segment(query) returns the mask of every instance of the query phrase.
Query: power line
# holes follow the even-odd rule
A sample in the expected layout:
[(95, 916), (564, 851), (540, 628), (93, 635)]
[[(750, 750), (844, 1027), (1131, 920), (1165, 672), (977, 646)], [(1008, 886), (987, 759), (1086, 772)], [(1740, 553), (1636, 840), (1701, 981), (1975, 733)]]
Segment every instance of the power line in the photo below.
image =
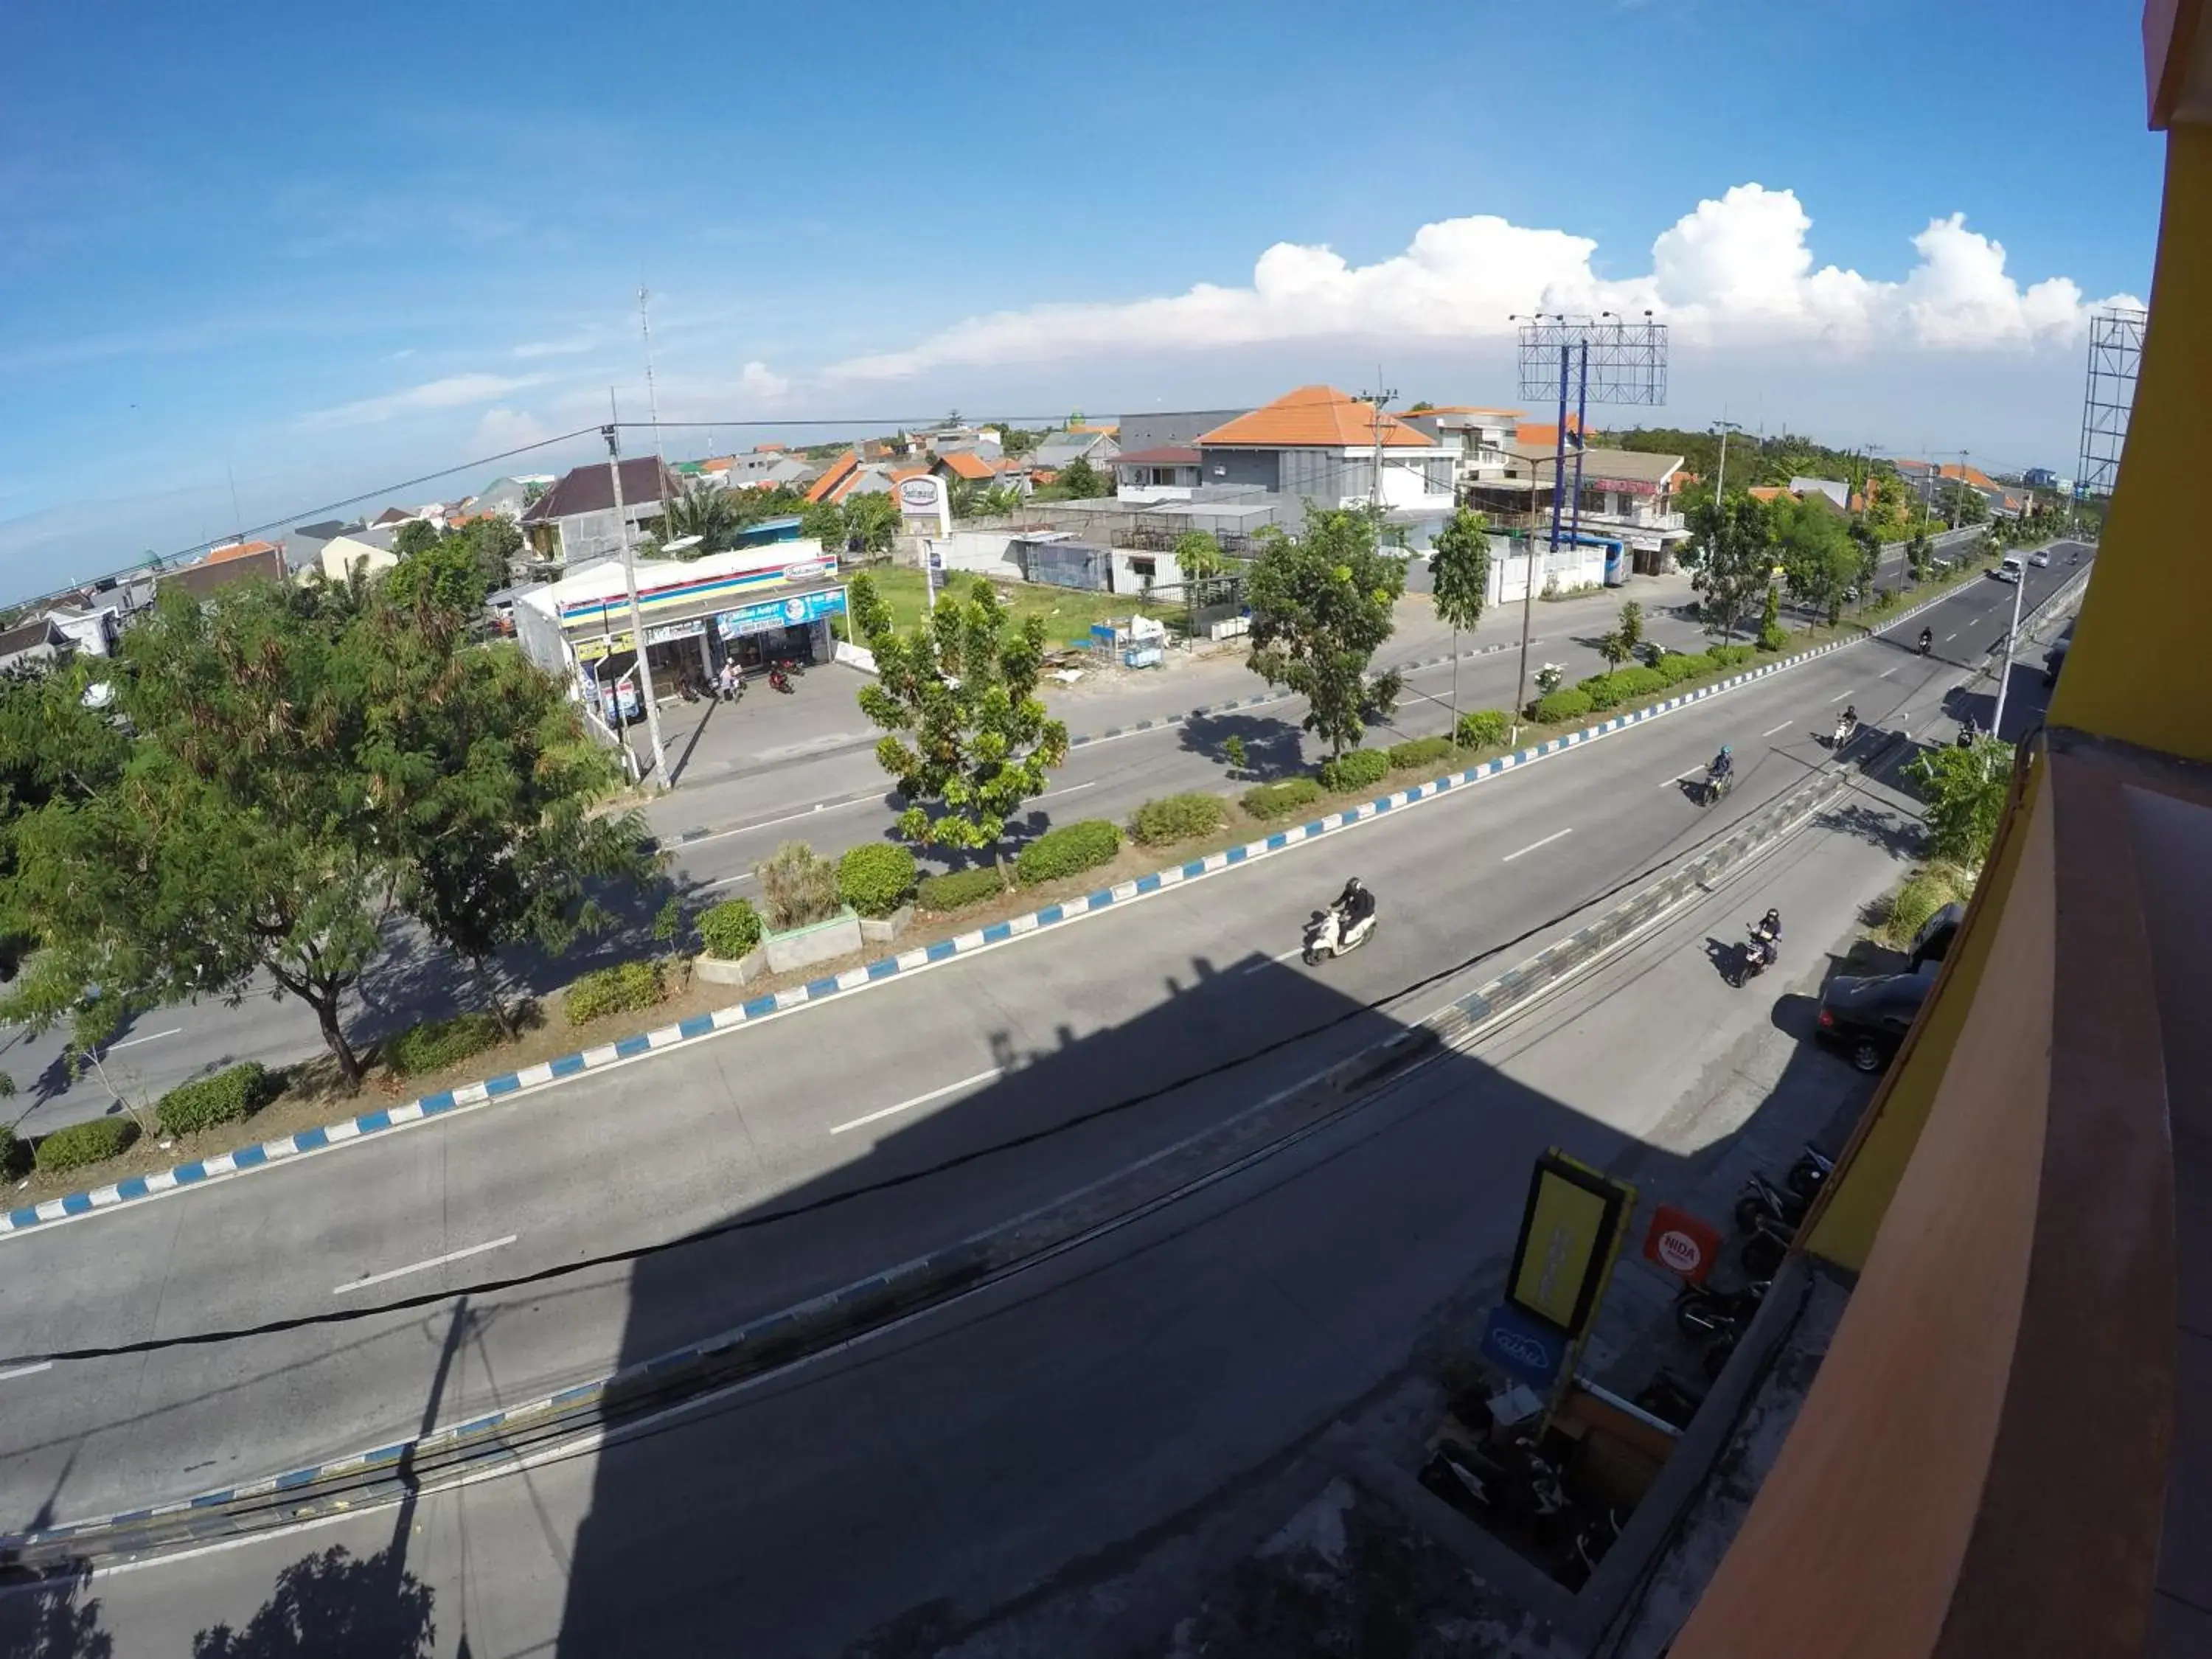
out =
[(246, 1326), (0, 1358), (0, 1369), (58, 1361), (89, 1361), (219, 1345), (305, 1329), (341, 1325), (441, 1304), (460, 1297), (485, 1296), (641, 1261), (843, 1206), (859, 1200), (915, 1184), (1000, 1155), (1049, 1141), (1229, 1073), (1414, 995), (1508, 951), (1648, 879), (1675, 861), (1680, 853), (1673, 851), (1581, 902), (1506, 939), (1369, 1001), (1352, 1003), (1335, 1017), (1150, 1088), (1089, 1109), (1061, 1121), (957, 1153), (922, 1167), (762, 1213), (740, 1216), (670, 1238), (453, 1289), (420, 1293), (378, 1304), (286, 1317)]

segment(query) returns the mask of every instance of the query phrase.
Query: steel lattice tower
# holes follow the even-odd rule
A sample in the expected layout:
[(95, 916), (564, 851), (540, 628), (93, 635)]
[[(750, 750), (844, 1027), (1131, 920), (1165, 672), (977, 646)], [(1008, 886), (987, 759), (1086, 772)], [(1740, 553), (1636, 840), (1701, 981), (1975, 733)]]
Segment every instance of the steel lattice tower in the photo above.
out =
[(2075, 484), (2077, 497), (2110, 495), (2116, 483), (2130, 415), (2148, 315), (2146, 310), (2115, 307), (2094, 312), (2091, 319), (2081, 447)]

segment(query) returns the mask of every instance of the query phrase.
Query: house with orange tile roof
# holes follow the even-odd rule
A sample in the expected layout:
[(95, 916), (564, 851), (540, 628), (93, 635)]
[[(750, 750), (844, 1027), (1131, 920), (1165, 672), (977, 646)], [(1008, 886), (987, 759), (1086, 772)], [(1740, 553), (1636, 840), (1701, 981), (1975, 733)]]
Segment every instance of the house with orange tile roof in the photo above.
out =
[(1200, 434), (1196, 441), (1204, 488), (1241, 488), (1310, 501), (1332, 508), (1367, 505), (1376, 493), (1376, 449), (1381, 449), (1380, 503), (1384, 510), (1441, 515), (1455, 505), (1455, 452), (1418, 427), (1336, 388), (1317, 384), (1299, 388)]
[(830, 463), (805, 490), (805, 500), (811, 503), (823, 503), (836, 501), (842, 490), (849, 489), (852, 479), (860, 466), (860, 454), (857, 448), (850, 449)]
[(921, 472), (933, 470), (950, 482), (959, 481), (987, 486), (996, 483), (1000, 470), (994, 460), (974, 450), (955, 449), (938, 454), (933, 468), (914, 469)]

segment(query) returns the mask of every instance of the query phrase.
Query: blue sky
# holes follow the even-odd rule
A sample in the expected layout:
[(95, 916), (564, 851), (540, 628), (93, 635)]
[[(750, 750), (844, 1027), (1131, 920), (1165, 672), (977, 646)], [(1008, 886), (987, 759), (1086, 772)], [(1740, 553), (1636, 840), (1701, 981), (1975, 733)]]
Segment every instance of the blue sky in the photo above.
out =
[[(1231, 405), (1317, 379), (1449, 402), (1512, 400), (1508, 311), (1545, 304), (1656, 304), (1676, 328), (1671, 424), (1731, 417), (1898, 450), (1964, 448), (1994, 464), (2068, 465), (2077, 434), (2082, 307), (2148, 289), (2162, 141), (2144, 131), (2136, 9), (2120, 3), (1725, 0), (1414, 0), (1373, 16), (1294, 0), (941, 10), (850, 5), (422, 6), (49, 4), (0, 17), (0, 593), (33, 590), (603, 418), (608, 386), (644, 412), (634, 291), (651, 286), (664, 416), (781, 420)], [(399, 495), (451, 497), (483, 483), (477, 469)]]

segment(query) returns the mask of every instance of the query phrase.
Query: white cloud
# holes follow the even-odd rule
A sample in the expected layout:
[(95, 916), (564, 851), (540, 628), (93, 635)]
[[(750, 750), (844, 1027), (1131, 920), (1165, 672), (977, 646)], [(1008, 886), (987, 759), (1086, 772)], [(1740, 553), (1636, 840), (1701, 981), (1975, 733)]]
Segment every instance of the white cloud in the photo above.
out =
[(319, 428), (378, 423), (401, 415), (489, 403), (512, 392), (543, 383), (549, 377), (540, 374), (514, 377), (477, 373), (450, 376), (392, 392), (308, 413), (300, 417), (298, 423), (304, 428)]
[(474, 430), (474, 445), (488, 452), (499, 453), (537, 444), (554, 434), (535, 415), (503, 406), (489, 409), (479, 417)]
[(1260, 255), (1248, 287), (1198, 284), (1181, 295), (1125, 303), (1053, 304), (967, 319), (905, 349), (847, 360), (829, 371), (842, 380), (896, 380), (950, 365), (1000, 365), (1152, 352), (1219, 349), (1348, 337), (1468, 343), (1508, 337), (1513, 312), (1655, 312), (1684, 343), (1952, 350), (2021, 349), (2078, 339), (2090, 307), (2074, 282), (2056, 276), (2024, 289), (2007, 270), (2002, 245), (1966, 228), (1962, 214), (1934, 222), (1911, 240), (1918, 259), (1902, 282), (1887, 282), (1832, 265), (1815, 268), (1808, 237), (1813, 223), (1793, 191), (1746, 183), (1700, 204), (1655, 240), (1648, 273), (1614, 280), (1597, 275), (1595, 241), (1563, 230), (1522, 228), (1495, 216), (1468, 216), (1422, 225), (1404, 252), (1358, 266), (1326, 246), (1279, 242)]
[(791, 388), (789, 378), (771, 371), (764, 362), (752, 361), (744, 363), (738, 383), (738, 391), (750, 398), (770, 402), (781, 398)]
[(514, 347), (511, 355), (518, 359), (531, 360), (555, 356), (581, 355), (593, 349), (600, 342), (601, 335), (594, 331), (560, 339), (530, 342)]

